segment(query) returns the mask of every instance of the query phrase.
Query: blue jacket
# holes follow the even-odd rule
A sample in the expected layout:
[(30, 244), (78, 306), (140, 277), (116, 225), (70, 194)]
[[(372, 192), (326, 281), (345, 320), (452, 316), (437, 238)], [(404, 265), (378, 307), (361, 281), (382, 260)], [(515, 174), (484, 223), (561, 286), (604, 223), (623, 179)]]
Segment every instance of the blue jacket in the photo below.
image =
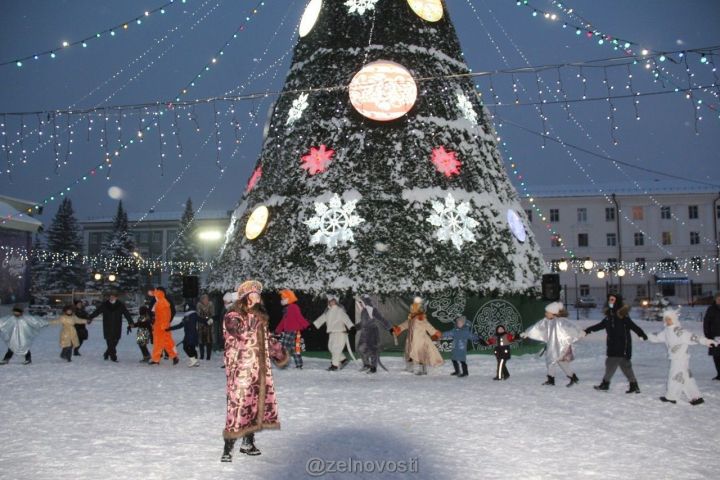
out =
[(198, 322), (207, 325), (207, 319), (202, 318), (193, 310), (192, 310), (185, 313), (181, 323), (171, 327), (167, 330), (176, 330), (182, 328), (184, 329), (184, 337), (183, 342), (185, 346), (196, 346), (198, 343)]
[(477, 335), (471, 332), (469, 325), (465, 324), (462, 328), (455, 327), (451, 330), (444, 332), (441, 338), (446, 339), (453, 339), (453, 347), (451, 357), (452, 360), (465, 362), (467, 353), (467, 342), (471, 340), (477, 343), (478, 339)]

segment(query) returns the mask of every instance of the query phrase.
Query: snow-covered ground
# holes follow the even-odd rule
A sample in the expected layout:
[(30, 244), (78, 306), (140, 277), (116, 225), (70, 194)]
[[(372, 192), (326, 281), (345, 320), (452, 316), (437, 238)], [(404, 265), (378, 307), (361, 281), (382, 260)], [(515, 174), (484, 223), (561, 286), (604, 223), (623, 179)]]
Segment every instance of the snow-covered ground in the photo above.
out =
[[(657, 399), (664, 393), (668, 365), (664, 345), (645, 343), (635, 337), (633, 363), (643, 394), (626, 396), (627, 382), (618, 370), (608, 393), (593, 390), (604, 372), (605, 332), (596, 333), (579, 342), (575, 367), (582, 383), (569, 389), (561, 377), (556, 387), (540, 386), (545, 377), (544, 360), (533, 356), (514, 357), (509, 364), (511, 378), (504, 382), (491, 381), (495, 360), (488, 355), (470, 355), (468, 379), (451, 378), (449, 361), (425, 378), (403, 373), (400, 357), (385, 357), (383, 361), (391, 371), (368, 375), (351, 366), (339, 372), (327, 372), (328, 360), (306, 358), (305, 369), (274, 370), (282, 430), (260, 432), (255, 440), (263, 455), (251, 458), (236, 453), (233, 464), (220, 463), (225, 407), (224, 376), (219, 357), (192, 369), (182, 364), (153, 367), (138, 363), (140, 356), (133, 335), (124, 336), (119, 346), (119, 364), (102, 360), (103, 344), (100, 321), (90, 325), (90, 340), (82, 348), (82, 355), (67, 363), (59, 358), (58, 327), (46, 327), (33, 345), (33, 365), (23, 366), (18, 356), (0, 370), (0, 478), (5, 479), (284, 479), (309, 477), (306, 467), (340, 469), (351, 459), (376, 472), (357, 473), (360, 478), (392, 478), (400, 475), (376, 471), (383, 460), (391, 470), (404, 462), (415, 472), (403, 475), (409, 478), (445, 479), (636, 478), (717, 478), (720, 465), (718, 454), (720, 399), (720, 382), (711, 380), (715, 372), (705, 347), (691, 347), (691, 366), (707, 403), (699, 406), (664, 404)], [(639, 322), (646, 332), (661, 330), (660, 322)], [(685, 327), (700, 333), (701, 322), (687, 322)], [(346, 478), (350, 474), (328, 473), (323, 478)], [(593, 320), (580, 320), (584, 327)]]

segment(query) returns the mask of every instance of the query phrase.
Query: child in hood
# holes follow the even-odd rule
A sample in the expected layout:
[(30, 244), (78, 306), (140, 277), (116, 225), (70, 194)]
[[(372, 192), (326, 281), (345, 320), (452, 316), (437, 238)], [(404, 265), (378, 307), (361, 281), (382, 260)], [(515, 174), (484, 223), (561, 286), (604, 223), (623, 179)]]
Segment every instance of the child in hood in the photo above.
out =
[(470, 340), (477, 342), (478, 338), (470, 329), (464, 316), (459, 316), (455, 322), (455, 327), (451, 330), (444, 332), (441, 337), (443, 339), (453, 340), (453, 345), (451, 357), (454, 371), (451, 375), (460, 378), (468, 376), (468, 369), (466, 361), (467, 353), (467, 342)]
[(7, 352), (0, 362), (0, 366), (7, 364), (15, 353), (26, 356), (23, 364), (31, 364), (31, 358), (30, 346), (42, 327), (49, 325), (46, 321), (24, 313), (22, 306), (14, 305), (11, 315), (0, 318), (0, 335), (8, 346)]
[(408, 320), (392, 328), (393, 334), (397, 338), (404, 330), (408, 331), (405, 348), (406, 356), (406, 361), (419, 365), (415, 375), (426, 375), (428, 366), (434, 367), (442, 365), (443, 361), (442, 357), (433, 341), (440, 339), (441, 333), (430, 324), (421, 306), (421, 302), (416, 301), (414, 304), (420, 303), (420, 308), (413, 312), (412, 307)]
[(197, 347), (198, 343), (198, 325), (201, 324), (207, 325), (208, 319), (200, 317), (190, 304), (185, 305), (185, 313), (180, 323), (165, 330), (170, 331), (183, 328), (184, 332), (184, 337), (182, 341), (183, 345), (183, 349), (189, 359), (188, 363), (188, 367), (198, 367), (198, 361)]
[(667, 384), (667, 393), (659, 400), (675, 404), (680, 397), (684, 394), (691, 405), (698, 405), (704, 402), (695, 380), (689, 368), (689, 358), (688, 349), (689, 345), (700, 344), (710, 347), (716, 346), (718, 342), (687, 331), (682, 328), (678, 319), (678, 310), (666, 309), (663, 313), (663, 320), (665, 324), (665, 329), (659, 333), (648, 335), (648, 341), (655, 343), (665, 343), (670, 361), (670, 367)]
[(75, 310), (73, 305), (66, 305), (63, 309), (63, 313), (58, 319), (48, 322), (49, 325), (61, 325), (60, 338), (60, 342), (61, 352), (60, 357), (64, 359), (68, 362), (72, 361), (73, 349), (79, 347), (79, 340), (75, 326), (80, 324), (87, 325), (87, 320), (81, 319), (76, 316), (74, 312)]
[(494, 345), (494, 354), (496, 357), (497, 363), (496, 374), (493, 380), (505, 380), (510, 377), (506, 364), (511, 357), (510, 344), (516, 339), (512, 334), (508, 333), (503, 325), (498, 325), (494, 336), (487, 340), (487, 345)]
[(331, 366), (327, 369), (330, 371), (335, 371), (344, 367), (349, 361), (342, 352), (347, 346), (349, 351), (348, 331), (354, 327), (349, 317), (342, 306), (338, 305), (337, 297), (328, 294), (328, 306), (324, 313), (313, 322), (314, 328), (319, 328), (325, 324), (329, 335), (328, 342), (328, 349), (331, 354)]
[(302, 369), (303, 365), (303, 360), (301, 355), (303, 347), (303, 341), (301, 332), (310, 326), (309, 322), (305, 319), (299, 307), (296, 303), (298, 299), (292, 290), (285, 289), (280, 291), (281, 303), (284, 306), (282, 319), (276, 328), (275, 333), (280, 335), (280, 342), (292, 355), (296, 368)]
[(546, 343), (545, 352), (547, 371), (547, 380), (542, 385), (555, 385), (555, 367), (559, 366), (570, 380), (566, 387), (570, 387), (580, 381), (570, 366), (570, 362), (574, 359), (572, 344), (581, 338), (586, 334), (566, 318), (561, 318), (560, 315), (563, 310), (563, 304), (559, 302), (552, 302), (545, 307), (545, 317), (520, 334), (520, 338), (528, 338)]

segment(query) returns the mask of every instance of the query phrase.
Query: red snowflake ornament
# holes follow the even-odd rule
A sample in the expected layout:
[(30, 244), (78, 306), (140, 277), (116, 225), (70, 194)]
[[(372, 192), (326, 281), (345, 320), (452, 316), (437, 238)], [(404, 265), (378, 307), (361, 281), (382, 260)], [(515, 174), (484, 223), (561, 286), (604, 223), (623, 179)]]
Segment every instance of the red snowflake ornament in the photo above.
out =
[(302, 163), (301, 168), (307, 170), (310, 175), (314, 175), (326, 171), (332, 160), (331, 159), (334, 154), (334, 150), (325, 148), (327, 147), (323, 143), (319, 148), (311, 147), (309, 153), (301, 157)]
[(432, 152), (431, 161), (435, 166), (437, 171), (441, 172), (448, 177), (459, 174), (461, 163), (456, 157), (456, 153), (451, 151), (446, 151), (443, 146), (435, 148)]
[(262, 167), (258, 166), (253, 173), (247, 184), (246, 193), (250, 192), (255, 186), (260, 179), (262, 175)]

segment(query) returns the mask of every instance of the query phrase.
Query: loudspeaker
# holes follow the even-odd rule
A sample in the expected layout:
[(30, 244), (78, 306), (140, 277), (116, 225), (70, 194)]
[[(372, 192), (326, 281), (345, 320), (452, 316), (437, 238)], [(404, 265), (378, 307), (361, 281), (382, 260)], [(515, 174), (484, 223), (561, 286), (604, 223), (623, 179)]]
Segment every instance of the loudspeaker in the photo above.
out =
[(196, 276), (182, 276), (182, 290), (183, 298), (197, 298), (199, 295), (199, 278)]
[(542, 274), (542, 296), (544, 300), (549, 301), (560, 301), (560, 290), (561, 290), (559, 274), (552, 273), (550, 274)]

